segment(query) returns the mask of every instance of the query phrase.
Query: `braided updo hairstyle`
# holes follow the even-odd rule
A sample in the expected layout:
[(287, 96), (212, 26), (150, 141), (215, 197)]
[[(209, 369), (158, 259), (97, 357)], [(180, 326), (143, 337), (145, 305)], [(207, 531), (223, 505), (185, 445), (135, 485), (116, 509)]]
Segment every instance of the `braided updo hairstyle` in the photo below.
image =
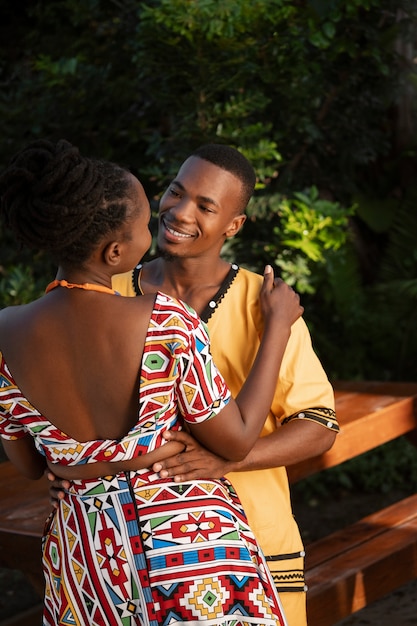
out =
[(126, 194), (129, 186), (128, 171), (115, 164), (81, 156), (78, 149), (65, 140), (54, 143), (43, 139), (29, 145), (13, 157), (5, 171), (0, 175), (1, 216), (5, 223), (14, 233), (17, 239), (27, 247), (48, 252), (57, 263), (69, 267), (80, 266), (87, 260), (103, 237), (123, 225), (127, 214)]

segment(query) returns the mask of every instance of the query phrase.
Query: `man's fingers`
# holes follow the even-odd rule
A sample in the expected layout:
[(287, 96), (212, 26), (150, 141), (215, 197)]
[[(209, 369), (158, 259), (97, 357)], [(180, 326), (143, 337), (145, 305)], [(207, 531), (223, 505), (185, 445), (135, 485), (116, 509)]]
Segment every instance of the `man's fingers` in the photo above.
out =
[(60, 500), (64, 499), (65, 495), (65, 492), (55, 487), (50, 487), (49, 492), (50, 497), (50, 501), (51, 503), (54, 508), (58, 508), (58, 504)]
[(183, 430), (178, 431), (170, 430), (171, 431), (164, 432), (163, 435), (164, 438), (169, 441), (176, 441), (181, 443), (188, 447), (194, 444), (196, 442), (190, 434)]
[[(152, 467), (153, 471), (159, 473), (162, 477), (166, 477), (175, 473), (175, 468), (183, 467), (183, 463), (180, 462), (180, 460), (174, 457), (170, 457), (170, 458), (154, 463)], [(162, 476), (162, 471), (164, 473)]]
[(153, 471), (159, 474), (160, 478), (172, 478), (176, 482), (180, 482), (183, 480), (190, 480), (207, 476), (207, 471), (200, 467), (200, 464), (195, 461), (191, 462), (171, 463), (164, 461), (155, 463), (152, 467)]

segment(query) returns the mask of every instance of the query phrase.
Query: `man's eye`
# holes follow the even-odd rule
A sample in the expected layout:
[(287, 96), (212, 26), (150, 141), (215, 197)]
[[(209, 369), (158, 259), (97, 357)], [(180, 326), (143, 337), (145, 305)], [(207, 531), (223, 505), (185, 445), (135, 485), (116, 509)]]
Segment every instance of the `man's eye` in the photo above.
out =
[(211, 208), (209, 207), (205, 207), (207, 206), (200, 205), (200, 209), (205, 212), (213, 212)]
[(171, 195), (176, 196), (174, 197), (179, 197), (179, 195), (180, 195), (178, 191), (176, 191), (176, 189), (171, 187), (169, 190)]

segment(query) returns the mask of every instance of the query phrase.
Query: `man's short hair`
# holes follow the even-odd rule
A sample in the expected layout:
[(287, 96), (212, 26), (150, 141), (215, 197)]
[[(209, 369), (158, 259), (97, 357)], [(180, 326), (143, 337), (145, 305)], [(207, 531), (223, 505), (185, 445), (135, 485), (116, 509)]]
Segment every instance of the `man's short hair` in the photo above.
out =
[(242, 184), (242, 212), (244, 212), (249, 201), (254, 191), (256, 180), (256, 175), (253, 167), (243, 154), (236, 149), (230, 146), (222, 144), (204, 144), (195, 150), (191, 155), (207, 161), (229, 172), (238, 178)]

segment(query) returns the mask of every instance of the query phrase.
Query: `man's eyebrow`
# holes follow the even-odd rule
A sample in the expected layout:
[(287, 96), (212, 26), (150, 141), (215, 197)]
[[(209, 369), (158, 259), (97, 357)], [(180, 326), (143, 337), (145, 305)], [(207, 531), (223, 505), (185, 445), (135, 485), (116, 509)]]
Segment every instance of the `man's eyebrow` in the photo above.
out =
[(197, 196), (200, 201), (206, 203), (213, 205), (220, 208), (220, 206), (216, 201), (209, 197), (203, 196)]
[[(205, 203), (208, 203), (220, 208), (220, 205), (216, 201), (209, 197), (198, 195), (197, 196), (198, 200)], [(171, 185), (175, 185), (176, 186), (182, 191), (186, 191), (185, 187), (183, 186), (181, 182), (175, 179), (171, 182)]]

